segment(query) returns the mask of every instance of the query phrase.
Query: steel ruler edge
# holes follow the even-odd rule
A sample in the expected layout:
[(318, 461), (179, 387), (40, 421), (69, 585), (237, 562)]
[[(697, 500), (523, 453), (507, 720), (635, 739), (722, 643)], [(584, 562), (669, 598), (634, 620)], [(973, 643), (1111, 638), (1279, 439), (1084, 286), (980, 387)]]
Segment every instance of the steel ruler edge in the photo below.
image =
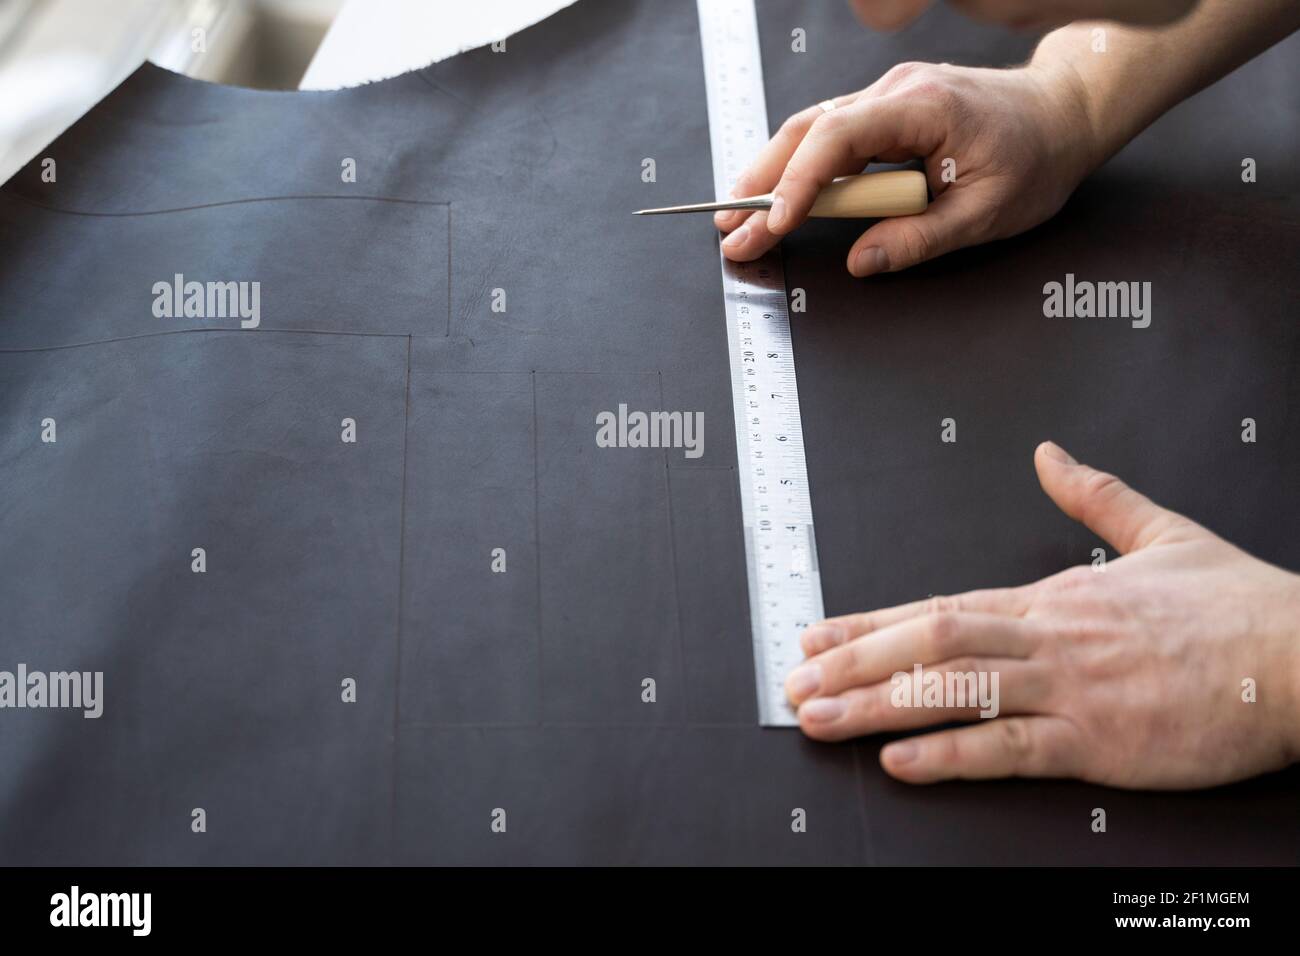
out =
[[(751, 620), (760, 725), (795, 726), (798, 719), (785, 698), (784, 683), (789, 671), (803, 659), (798, 637), (803, 629), (824, 616), (822, 594), (805, 457), (784, 275), (779, 250), (775, 249), (758, 260), (740, 264), (721, 257)], [(707, 96), (708, 120), (716, 196), (726, 197), (736, 180), (769, 139), (755, 0), (697, 0)]]

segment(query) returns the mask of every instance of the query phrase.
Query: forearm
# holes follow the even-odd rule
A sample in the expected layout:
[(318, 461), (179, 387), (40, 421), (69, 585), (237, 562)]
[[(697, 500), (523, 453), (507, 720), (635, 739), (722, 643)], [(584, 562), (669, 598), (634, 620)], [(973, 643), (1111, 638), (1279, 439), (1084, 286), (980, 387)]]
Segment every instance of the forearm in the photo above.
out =
[(1282, 602), (1279, 623), (1281, 636), (1279, 658), (1276, 665), (1282, 677), (1284, 694), (1283, 717), (1286, 727), (1286, 736), (1289, 741), (1288, 761), (1292, 763), (1300, 762), (1300, 575), (1289, 574), (1291, 585), (1289, 590), (1290, 600)]
[(1098, 167), (1163, 113), (1300, 28), (1300, 0), (1204, 0), (1186, 17), (1164, 28), (1138, 28), (1110, 22), (1076, 22), (1045, 35), (1031, 59), (1031, 67), (1059, 83), (1073, 86), (1090, 128), (1087, 169)]

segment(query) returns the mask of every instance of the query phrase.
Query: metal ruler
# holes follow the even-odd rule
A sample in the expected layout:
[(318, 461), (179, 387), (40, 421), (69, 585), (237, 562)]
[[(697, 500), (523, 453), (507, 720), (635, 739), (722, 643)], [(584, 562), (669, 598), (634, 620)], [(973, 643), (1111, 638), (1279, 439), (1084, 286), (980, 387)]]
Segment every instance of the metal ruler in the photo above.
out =
[[(786, 675), (803, 657), (798, 641), (801, 630), (824, 616), (804, 449), (784, 276), (779, 251), (774, 250), (757, 261), (740, 264), (721, 259), (744, 532), (759, 716), (763, 726), (793, 726), (798, 722), (783, 693)], [(722, 199), (769, 138), (754, 0), (697, 0), (706, 84), (715, 194)]]

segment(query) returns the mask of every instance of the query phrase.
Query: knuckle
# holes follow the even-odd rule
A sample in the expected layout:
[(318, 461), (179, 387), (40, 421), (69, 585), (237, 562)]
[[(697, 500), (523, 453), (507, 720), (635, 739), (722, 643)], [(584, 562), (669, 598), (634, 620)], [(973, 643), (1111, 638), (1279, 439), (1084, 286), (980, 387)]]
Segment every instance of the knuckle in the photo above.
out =
[(877, 727), (882, 726), (886, 719), (895, 709), (892, 702), (888, 696), (877, 691), (874, 691), (861, 699), (859, 703), (860, 710), (859, 715), (863, 723), (869, 727)]
[(950, 599), (947, 595), (933, 595), (925, 600), (923, 607), (926, 614), (933, 615), (949, 610), (951, 606)]
[(933, 744), (936, 751), (934, 755), (936, 764), (940, 766), (959, 767), (963, 756), (962, 734), (949, 732), (937, 736)]
[(908, 88), (909, 95), (924, 100), (941, 109), (951, 107), (955, 102), (957, 95), (952, 86), (935, 75), (928, 75), (910, 84)]
[(941, 611), (931, 615), (928, 621), (926, 632), (926, 641), (930, 659), (936, 661), (948, 659), (955, 651), (958, 643), (959, 629), (958, 618), (951, 611)]
[(1124, 490), (1125, 486), (1117, 477), (1109, 473), (1098, 471), (1094, 471), (1085, 478), (1084, 485), (1084, 490), (1088, 499), (1103, 502), (1109, 501)]
[(811, 178), (804, 170), (803, 158), (796, 156), (791, 159), (783, 173), (778, 185), (779, 189), (794, 187), (799, 188), (810, 182)]
[(844, 131), (849, 119), (847, 112), (841, 108), (827, 112), (823, 112), (814, 120), (810, 129), (810, 135), (819, 138), (831, 138), (841, 135)]
[(777, 187), (776, 191), (782, 194), (789, 202), (792, 198), (805, 200), (810, 207), (821, 188), (821, 184), (816, 173), (809, 169), (807, 157), (796, 156), (788, 165)]
[(955, 674), (979, 673), (980, 668), (979, 662), (973, 657), (964, 655), (951, 660), (948, 664), (947, 670)]
[(900, 240), (906, 254), (907, 262), (919, 262), (930, 258), (936, 250), (937, 243), (931, 231), (921, 227), (917, 224), (909, 222), (902, 225), (899, 232)]
[(881, 625), (881, 614), (877, 611), (863, 613), (859, 618), (848, 622), (841, 634), (839, 643), (846, 639), (852, 639), (852, 635), (864, 636), (880, 629)]
[(1033, 751), (1033, 742), (1026, 723), (1019, 719), (1009, 719), (996, 722), (1000, 725), (1001, 744), (1012, 757), (1016, 766), (1023, 764)]
[(885, 77), (887, 80), (895, 82), (906, 79), (913, 76), (924, 68), (924, 64), (914, 61), (908, 61), (897, 64), (886, 72)]
[(778, 131), (779, 136), (794, 138), (799, 138), (806, 127), (811, 123), (811, 110), (817, 107), (812, 107), (791, 115), (783, 122)]
[(827, 665), (824, 670), (825, 684), (838, 686), (852, 681), (856, 675), (863, 673), (869, 668), (870, 648), (866, 641), (855, 639), (847, 644), (831, 650), (827, 655)]

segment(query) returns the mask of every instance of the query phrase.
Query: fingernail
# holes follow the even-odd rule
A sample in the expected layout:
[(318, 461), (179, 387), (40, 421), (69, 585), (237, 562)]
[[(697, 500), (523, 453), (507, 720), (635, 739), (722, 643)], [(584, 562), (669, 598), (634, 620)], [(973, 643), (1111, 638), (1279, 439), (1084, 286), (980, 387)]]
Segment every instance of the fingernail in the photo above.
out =
[(733, 249), (739, 248), (744, 242), (747, 237), (749, 230), (749, 224), (745, 223), (727, 236), (723, 243), (724, 246)]
[(918, 756), (919, 750), (918, 745), (909, 740), (891, 744), (884, 749), (884, 757), (890, 764), (900, 765), (912, 762)]
[(1053, 460), (1063, 464), (1072, 465), (1077, 464), (1076, 460), (1071, 456), (1062, 448), (1051, 441), (1048, 441), (1043, 444), (1044, 454)]
[(840, 719), (846, 711), (846, 703), (837, 697), (817, 698), (805, 702), (799, 709), (800, 717), (815, 723), (827, 723)]
[(725, 210), (715, 213), (714, 224), (720, 228), (724, 228), (736, 219), (739, 214), (734, 211)]
[(819, 623), (811, 626), (805, 630), (801, 638), (801, 645), (806, 652), (816, 653), (840, 643), (841, 639), (841, 628), (837, 625), (826, 623)]
[(786, 691), (789, 698), (795, 703), (799, 703), (817, 691), (821, 684), (822, 673), (820, 665), (813, 663), (808, 663), (795, 668), (788, 677), (786, 683)]
[(769, 229), (778, 229), (783, 225), (786, 213), (786, 205), (784, 199), (779, 195), (774, 198), (772, 203), (768, 212), (767, 223)]
[(854, 274), (859, 277), (865, 277), (876, 273), (888, 271), (889, 267), (889, 259), (885, 250), (879, 247), (867, 247), (859, 251), (855, 261)]

